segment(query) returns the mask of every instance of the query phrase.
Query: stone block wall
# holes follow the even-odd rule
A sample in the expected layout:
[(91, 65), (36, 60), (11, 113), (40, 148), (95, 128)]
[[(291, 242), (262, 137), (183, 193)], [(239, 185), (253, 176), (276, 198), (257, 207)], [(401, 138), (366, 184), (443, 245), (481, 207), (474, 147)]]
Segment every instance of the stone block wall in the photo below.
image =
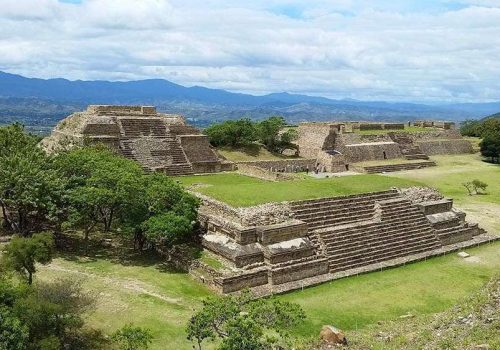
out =
[(473, 153), (473, 149), (471, 144), (469, 141), (462, 139), (451, 139), (447, 140), (422, 140), (415, 142), (425, 154), (429, 155), (452, 154), (456, 154)]
[(318, 151), (325, 149), (333, 149), (335, 142), (335, 136), (342, 126), (338, 125), (333, 125), (330, 123), (300, 123), (298, 130), (298, 138), (297, 143), (299, 147), (299, 153), (301, 157), (310, 158), (316, 158)]
[(218, 290), (222, 293), (229, 293), (238, 291), (244, 289), (263, 285), (268, 284), (268, 273), (266, 269), (256, 271), (247, 273), (243, 273), (239, 275), (228, 277), (224, 277), (216, 278), (215, 281)]
[(259, 243), (266, 245), (289, 240), (306, 236), (308, 232), (308, 226), (303, 221), (295, 220), (290, 222), (258, 227), (257, 230), (257, 239)]
[(379, 160), (401, 158), (402, 156), (398, 143), (388, 142), (383, 143), (375, 143), (352, 145), (346, 145), (343, 152), (344, 156), (352, 162), (357, 162), (375, 160)]
[(282, 268), (273, 269), (270, 273), (271, 283), (275, 285), (296, 281), (315, 276), (326, 274), (329, 272), (329, 267), (327, 259), (318, 259), (316, 260), (308, 261), (304, 263), (296, 265), (282, 267)]
[(433, 214), (443, 212), (449, 211), (452, 209), (453, 205), (453, 200), (451, 199), (443, 199), (441, 200), (433, 201), (429, 201), (418, 204), (417, 205), (425, 215)]

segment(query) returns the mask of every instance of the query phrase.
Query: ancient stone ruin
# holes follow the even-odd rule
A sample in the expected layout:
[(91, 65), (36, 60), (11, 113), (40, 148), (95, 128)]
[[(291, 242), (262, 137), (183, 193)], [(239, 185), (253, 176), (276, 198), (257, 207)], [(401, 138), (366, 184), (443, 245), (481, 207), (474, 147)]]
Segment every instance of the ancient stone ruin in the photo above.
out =
[[(358, 162), (392, 159), (403, 159), (412, 162), (404, 162), (400, 164), (386, 165), (382, 167), (365, 168), (365, 172), (382, 172), (413, 169), (434, 166), (434, 162), (428, 161), (429, 155), (473, 153), (472, 146), (467, 140), (463, 139), (459, 132), (447, 124), (439, 129), (431, 129), (427, 131), (413, 133), (404, 131), (404, 124), (394, 123), (359, 123), (341, 122), (323, 123), (310, 122), (300, 124), (298, 130), (299, 137), (298, 142), (300, 157), (317, 159), (317, 163), (322, 170), (329, 172), (339, 172), (350, 170), (351, 165)], [(374, 134), (353, 132), (357, 130), (383, 130)]]
[(220, 160), (216, 153), (211, 147), (206, 136), (197, 129), (187, 124), (182, 116), (169, 114), (157, 113), (156, 108), (148, 106), (124, 106), (90, 105), (85, 112), (77, 112), (61, 121), (56, 127), (50, 137), (46, 138), (42, 143), (47, 150), (51, 152), (77, 145), (102, 143), (130, 159), (137, 161), (147, 171), (160, 171), (172, 175), (183, 175), (197, 173), (217, 172), (227, 168), (231, 168), (231, 164)]
[(204, 265), (191, 271), (195, 275), (221, 293), (229, 293), (250, 287), (257, 295), (266, 295), (300, 288), (347, 276), (398, 265), (493, 240), (499, 238), (487, 234), (475, 224), (466, 223), (464, 213), (454, 208), (452, 200), (444, 198), (436, 191), (425, 188), (411, 188), (403, 190), (398, 189), (347, 196), (268, 204), (249, 208), (235, 208), (201, 195), (203, 204), (199, 212), (199, 219), (205, 231), (202, 246), (225, 266), (217, 269)]

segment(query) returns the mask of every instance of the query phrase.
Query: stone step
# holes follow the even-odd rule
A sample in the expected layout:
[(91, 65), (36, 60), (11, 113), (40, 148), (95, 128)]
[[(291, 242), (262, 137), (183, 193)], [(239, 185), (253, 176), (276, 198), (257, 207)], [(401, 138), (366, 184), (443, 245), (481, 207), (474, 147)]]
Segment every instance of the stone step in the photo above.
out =
[(340, 249), (351, 246), (364, 244), (364, 242), (370, 242), (375, 241), (381, 237), (381, 236), (386, 237), (397, 235), (404, 235), (404, 233), (410, 234), (416, 232), (425, 232), (434, 234), (434, 232), (431, 228), (427, 227), (416, 227), (413, 223), (406, 225), (402, 225), (398, 227), (391, 230), (382, 229), (378, 228), (374, 228), (368, 233), (345, 236), (340, 239), (332, 240), (322, 240), (327, 248), (328, 249)]
[(430, 229), (419, 229), (399, 231), (388, 234), (380, 232), (369, 236), (362, 240), (351, 241), (351, 242), (339, 245), (329, 244), (326, 249), (330, 257), (339, 257), (348, 256), (354, 252), (368, 250), (381, 245), (395, 243), (393, 242), (409, 243), (417, 239), (421, 241), (428, 240), (436, 241), (436, 237)]
[(433, 244), (426, 244), (415, 247), (409, 247), (400, 249), (393, 252), (393, 253), (381, 256), (379, 255), (372, 255), (372, 256), (360, 261), (349, 263), (341, 265), (330, 265), (330, 272), (332, 273), (340, 271), (345, 271), (351, 269), (369, 265), (376, 263), (393, 259), (406, 256), (412, 254), (416, 254), (427, 251), (432, 249), (440, 247)]
[(350, 203), (355, 200), (381, 200), (386, 197), (387, 199), (399, 196), (398, 190), (389, 190), (387, 191), (374, 192), (366, 194), (356, 195), (337, 197), (332, 197), (292, 202), (290, 204), (291, 208), (300, 209), (304, 208), (308, 206), (332, 204), (345, 204)]
[(364, 167), (365, 172), (370, 173), (392, 172), (404, 170), (410, 170), (419, 169), (427, 167), (436, 166), (436, 163), (432, 161), (426, 162), (403, 163), (397, 164), (391, 164), (376, 166), (372, 166)]

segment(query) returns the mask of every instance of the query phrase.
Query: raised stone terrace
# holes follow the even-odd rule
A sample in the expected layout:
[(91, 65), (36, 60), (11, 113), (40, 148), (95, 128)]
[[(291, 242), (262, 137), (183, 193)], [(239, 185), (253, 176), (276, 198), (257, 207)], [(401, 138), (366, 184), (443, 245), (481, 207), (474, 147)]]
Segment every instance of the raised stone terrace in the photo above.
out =
[(228, 165), (221, 161), (214, 150), (210, 147), (207, 137), (203, 135), (195, 128), (187, 124), (182, 116), (169, 114), (157, 113), (156, 108), (151, 106), (122, 106), (90, 105), (85, 112), (75, 113), (62, 121), (57, 125), (51, 136), (44, 140), (43, 144), (47, 150), (52, 151), (77, 145), (103, 143), (130, 159), (137, 161), (147, 171), (160, 171), (172, 175), (183, 175), (196, 173), (215, 172)]
[(440, 254), (455, 248), (455, 244), (472, 245), (497, 238), (488, 235), (475, 224), (465, 222), (465, 214), (452, 207), (452, 201), (441, 196), (427, 197), (393, 189), (392, 190), (347, 196), (268, 204), (264, 206), (238, 209), (206, 197), (202, 196), (203, 204), (199, 214), (201, 223), (206, 232), (203, 237), (203, 246), (226, 267), (200, 278), (219, 292), (230, 293), (246, 288), (252, 288), (261, 295), (301, 288), (354, 273), (364, 272), (380, 268), (380, 263), (389, 266), (402, 260), (409, 261)]
[[(418, 160), (424, 161), (429, 159), (429, 155), (473, 153), (472, 146), (469, 141), (462, 138), (459, 132), (452, 127), (450, 123), (439, 122), (431, 123), (428, 130), (423, 126), (418, 126), (419, 130), (415, 130), (415, 126), (406, 128), (405, 124), (401, 123), (349, 122), (308, 122), (299, 124), (298, 132), (299, 136), (297, 143), (299, 147), (299, 156), (316, 159), (321, 168), (328, 172), (338, 172), (347, 171), (357, 166), (356, 163), (371, 161), (380, 161), (397, 159), (413, 161)], [(394, 167), (389, 167), (386, 171), (407, 170)], [(410, 164), (407, 169), (416, 169), (420, 168)], [(427, 166), (431, 163), (421, 163)]]

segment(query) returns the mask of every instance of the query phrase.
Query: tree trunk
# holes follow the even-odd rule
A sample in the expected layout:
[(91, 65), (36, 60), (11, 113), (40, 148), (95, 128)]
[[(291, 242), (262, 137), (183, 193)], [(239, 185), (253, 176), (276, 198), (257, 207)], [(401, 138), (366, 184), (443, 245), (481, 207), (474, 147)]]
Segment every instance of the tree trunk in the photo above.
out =
[(33, 273), (30, 271), (28, 271), (28, 284), (31, 285), (32, 285), (33, 279)]

